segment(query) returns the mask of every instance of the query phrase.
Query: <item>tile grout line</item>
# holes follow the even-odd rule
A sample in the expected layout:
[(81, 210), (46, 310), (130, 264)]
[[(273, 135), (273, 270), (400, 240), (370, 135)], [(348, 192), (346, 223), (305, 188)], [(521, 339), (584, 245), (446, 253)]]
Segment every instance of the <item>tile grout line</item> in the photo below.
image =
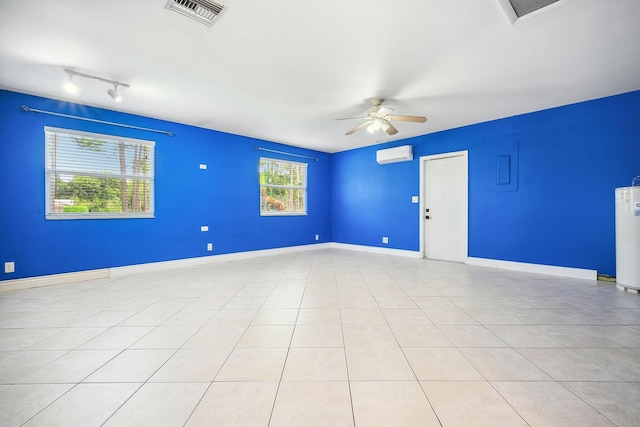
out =
[[(398, 347), (402, 353), (405, 361), (411, 370), (414, 376), (415, 380), (426, 399), (430, 409), (433, 413), (441, 427), (444, 426), (443, 422), (440, 416), (436, 410), (433, 404), (416, 373), (414, 368), (411, 364), (407, 356), (403, 347), (398, 340), (396, 334), (391, 327), (387, 318), (382, 312), (382, 314), (384, 317)], [(403, 290), (406, 296), (410, 298), (414, 302), (412, 297), (410, 296)], [(376, 299), (376, 303), (381, 311), (382, 311), (377, 300)], [(429, 317), (424, 313), (425, 316), (433, 323)]]
[[(267, 427), (271, 425), (272, 420), (281, 385), (283, 381), (284, 372), (286, 368), (289, 355), (298, 320), (303, 299), (306, 292), (308, 281), (309, 274), (307, 274), (307, 278), (305, 280), (305, 286), (302, 295), (298, 304), (297, 312), (291, 335), (285, 356), (282, 368), (280, 375), (280, 379), (278, 380), (273, 402), (269, 415), (267, 423)], [(281, 280), (282, 276), (278, 279)]]

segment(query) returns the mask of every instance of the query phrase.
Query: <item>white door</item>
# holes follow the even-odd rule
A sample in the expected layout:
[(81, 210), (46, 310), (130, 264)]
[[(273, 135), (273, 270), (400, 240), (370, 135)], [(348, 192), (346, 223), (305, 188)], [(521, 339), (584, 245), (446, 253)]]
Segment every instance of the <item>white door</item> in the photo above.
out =
[(431, 259), (466, 262), (468, 253), (468, 214), (467, 210), (468, 168), (467, 151), (432, 156), (421, 157), (422, 197), (421, 207), (423, 231), (421, 239), (424, 256)]

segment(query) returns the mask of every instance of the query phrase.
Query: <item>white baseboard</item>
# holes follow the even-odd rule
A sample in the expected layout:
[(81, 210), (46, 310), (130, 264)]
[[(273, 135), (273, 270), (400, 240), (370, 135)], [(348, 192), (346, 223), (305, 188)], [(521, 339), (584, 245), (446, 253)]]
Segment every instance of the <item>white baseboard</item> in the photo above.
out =
[(316, 244), (269, 249), (226, 254), (149, 263), (101, 269), (41, 276), (27, 278), (6, 280), (0, 282), (0, 292), (14, 290), (56, 285), (103, 278), (118, 277), (130, 274), (189, 267), (223, 261), (236, 260), (300, 252), (322, 249), (331, 248), (331, 243), (320, 243)]
[[(0, 282), (0, 292), (14, 290), (71, 283), (80, 281), (122, 276), (130, 274), (178, 268), (182, 268), (218, 262), (253, 258), (324, 249), (339, 249), (413, 258), (422, 258), (421, 253), (417, 251), (338, 243), (320, 243), (315, 244), (251, 251), (175, 260), (141, 264), (110, 268), (67, 273), (8, 280)], [(465, 263), (472, 265), (488, 267), (525, 272), (536, 273), (572, 278), (592, 280), (597, 280), (597, 271), (584, 269), (543, 265), (481, 258), (469, 257)]]
[(594, 270), (566, 267), (508, 261), (483, 258), (468, 257), (466, 263), (470, 265), (480, 266), (531, 273), (537, 273), (561, 277), (591, 280), (597, 280), (597, 271)]
[(88, 270), (84, 271), (58, 274), (32, 277), (20, 279), (14, 279), (0, 282), (0, 292), (5, 291), (24, 289), (47, 286), (69, 283), (87, 280), (109, 278), (109, 269), (99, 269), (95, 270)]
[(329, 248), (330, 243), (320, 243), (317, 244), (287, 247), (243, 252), (216, 255), (159, 262), (140, 264), (120, 267), (116, 267), (109, 269), (111, 278), (130, 274), (162, 270), (188, 267), (225, 261), (246, 259), (260, 257), (277, 255), (315, 250)]
[(341, 249), (381, 254), (414, 258), (421, 258), (421, 253), (418, 251), (403, 250), (399, 249), (376, 247), (372, 246), (361, 245), (357, 245), (340, 243), (329, 243), (330, 247), (336, 249)]

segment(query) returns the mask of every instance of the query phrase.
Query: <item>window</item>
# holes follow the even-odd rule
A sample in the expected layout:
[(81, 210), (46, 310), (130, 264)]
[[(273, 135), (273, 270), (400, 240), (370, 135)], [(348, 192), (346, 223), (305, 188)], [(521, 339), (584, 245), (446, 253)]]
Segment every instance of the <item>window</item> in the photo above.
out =
[(45, 127), (46, 149), (46, 219), (113, 218), (152, 218), (154, 214), (154, 142)]
[(260, 185), (260, 211), (261, 215), (306, 215), (307, 211), (306, 200), (307, 174), (307, 164), (267, 158), (261, 158), (259, 167)]

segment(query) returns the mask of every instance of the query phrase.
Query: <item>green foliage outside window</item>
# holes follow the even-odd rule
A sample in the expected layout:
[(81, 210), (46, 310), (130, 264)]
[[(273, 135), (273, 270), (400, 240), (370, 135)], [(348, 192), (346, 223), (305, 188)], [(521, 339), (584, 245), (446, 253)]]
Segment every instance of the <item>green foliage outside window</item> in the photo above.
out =
[(265, 158), (261, 158), (259, 171), (260, 175), (260, 208), (261, 214), (271, 215), (304, 214), (307, 212), (306, 200), (307, 165), (303, 163), (291, 162)]
[(153, 215), (153, 142), (91, 134), (83, 134), (60, 129), (47, 128), (47, 191), (47, 218), (64, 218), (66, 214), (87, 214), (87, 217), (105, 217), (114, 216), (147, 217)]
[(89, 208), (87, 206), (79, 205), (72, 205), (70, 206), (66, 206), (63, 208), (63, 212), (69, 212), (69, 213), (73, 212), (77, 213), (82, 212), (89, 212)]

